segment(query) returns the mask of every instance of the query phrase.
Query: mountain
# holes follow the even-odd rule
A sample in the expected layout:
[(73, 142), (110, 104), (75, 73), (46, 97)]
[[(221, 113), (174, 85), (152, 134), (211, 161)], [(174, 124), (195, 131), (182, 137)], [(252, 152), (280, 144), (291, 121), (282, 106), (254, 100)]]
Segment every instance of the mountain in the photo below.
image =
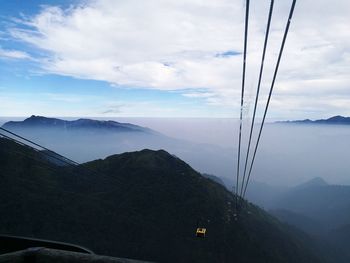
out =
[(43, 158), (51, 163), (55, 164), (57, 166), (62, 166), (75, 165), (75, 162), (64, 157), (60, 155), (55, 152), (48, 150), (43, 150), (41, 151), (43, 154)]
[(316, 178), (313, 178), (304, 183), (298, 185), (291, 189), (294, 190), (309, 188), (319, 187), (328, 186), (328, 184), (323, 178), (319, 177), (314, 177)]
[(301, 120), (285, 121), (279, 121), (275, 123), (288, 124), (330, 124), (332, 125), (337, 124), (346, 125), (350, 125), (350, 117), (345, 117), (338, 115), (336, 116), (334, 116), (327, 119), (310, 120), (310, 119)]
[(284, 209), (277, 209), (273, 210), (269, 210), (269, 213), (273, 215), (280, 220), (280, 221), (285, 222), (300, 229), (306, 233), (311, 234), (309, 235), (316, 236), (321, 234), (319, 233), (321, 233), (325, 234), (323, 225), (314, 219), (292, 211)]
[(122, 123), (114, 121), (104, 121), (88, 119), (80, 119), (71, 121), (63, 120), (55, 118), (50, 118), (39, 116), (32, 115), (32, 116), (22, 121), (10, 121), (5, 123), (2, 127), (6, 129), (15, 130), (32, 128), (41, 129), (39, 128), (52, 129), (56, 129), (64, 131), (84, 130), (94, 130), (112, 132), (138, 132), (151, 133), (155, 132), (150, 129), (132, 124), (128, 123)]
[(54, 118), (49, 118), (37, 116), (32, 116), (22, 121), (11, 121), (4, 124), (2, 127), (47, 147), (58, 153), (63, 154), (73, 160), (79, 162), (85, 162), (106, 157), (113, 154), (134, 151), (138, 151), (146, 148), (156, 150), (163, 149), (171, 152), (187, 162), (194, 168), (202, 173), (214, 174), (219, 177), (230, 177), (233, 172), (233, 159), (234, 157), (232, 148), (225, 148), (213, 145), (201, 144), (169, 137), (154, 130), (128, 123), (124, 123), (112, 121), (103, 121), (88, 119), (82, 119), (70, 121)]
[(340, 253), (345, 254), (348, 259), (350, 258), (350, 252), (349, 248), (350, 238), (350, 224), (347, 224), (336, 228), (331, 231), (330, 232), (327, 237), (331, 243), (332, 244), (337, 247), (339, 251), (337, 252)]
[(215, 182), (219, 183), (220, 185), (225, 186), (225, 184), (222, 179), (214, 175), (203, 173), (201, 175), (206, 178), (210, 179)]
[[(5, 139), (0, 139), (0, 208), (2, 212), (0, 218), (0, 233), (35, 237), (75, 243), (87, 247), (100, 254), (162, 262), (322, 262), (309, 245), (309, 238), (296, 230), (291, 229), (257, 207), (248, 203), (244, 203), (238, 221), (234, 220), (234, 196), (221, 185), (202, 176), (180, 159), (162, 150), (157, 151), (145, 150), (114, 155), (73, 167), (56, 166), (41, 156), (41, 154)], [(195, 230), (198, 226), (207, 228), (207, 237), (203, 239), (195, 238)]]
[(350, 222), (350, 186), (334, 185), (314, 185), (311, 184), (307, 185), (303, 185), (296, 187), (281, 195), (274, 203), (271, 207), (274, 209), (280, 209), (282, 208), (305, 216), (313, 219), (323, 225), (324, 230), (329, 230), (332, 228), (346, 224)]
[(261, 183), (251, 187), (248, 192), (247, 199), (268, 210), (269, 213), (273, 215), (281, 221), (306, 233), (313, 239), (312, 243), (316, 243), (319, 251), (327, 251), (328, 255), (326, 257), (330, 260), (338, 263), (343, 262), (349, 262), (350, 258), (349, 248), (349, 242), (346, 241), (350, 234), (350, 186), (342, 185), (334, 185), (328, 184), (323, 178), (317, 177), (291, 188), (275, 187)]

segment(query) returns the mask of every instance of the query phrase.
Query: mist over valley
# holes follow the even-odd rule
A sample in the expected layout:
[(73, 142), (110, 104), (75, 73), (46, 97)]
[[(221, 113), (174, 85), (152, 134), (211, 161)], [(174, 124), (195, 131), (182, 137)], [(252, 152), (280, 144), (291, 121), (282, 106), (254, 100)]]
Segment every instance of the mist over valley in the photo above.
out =
[[(86, 162), (113, 154), (145, 149), (163, 149), (175, 155), (184, 160), (201, 173), (208, 173), (224, 179), (231, 188), (236, 175), (238, 122), (234, 119), (188, 118), (107, 118), (102, 121), (110, 120), (140, 126), (140, 132), (123, 131), (125, 132), (108, 129), (95, 129), (91, 126), (81, 127), (77, 129), (68, 129), (44, 126), (37, 127), (21, 125), (17, 126), (7, 126), (8, 128), (78, 162)], [(278, 123), (270, 122), (265, 127), (259, 147), (252, 175), (254, 181), (280, 187), (288, 187), (297, 185), (316, 177), (321, 177), (328, 182), (334, 184), (350, 184), (348, 155), (350, 147), (350, 126), (344, 125), (307, 125), (295, 123)], [(247, 121), (243, 126), (244, 132), (250, 128)], [(0, 124), (12, 120), (11, 118), (2, 118)], [(242, 147), (242, 156), (245, 156), (246, 149)], [(79, 118), (61, 118), (59, 119), (74, 120)], [(253, 136), (252, 148), (257, 136)], [(21, 121), (26, 118), (18, 118), (17, 121)], [(248, 139), (243, 136), (243, 143)]]

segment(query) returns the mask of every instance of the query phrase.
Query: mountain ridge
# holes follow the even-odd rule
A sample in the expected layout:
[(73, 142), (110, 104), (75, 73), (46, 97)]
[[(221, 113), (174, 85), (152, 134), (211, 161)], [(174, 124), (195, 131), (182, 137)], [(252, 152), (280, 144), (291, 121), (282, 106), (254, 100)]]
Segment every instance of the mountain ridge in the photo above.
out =
[(278, 124), (320, 124), (339, 125), (350, 125), (350, 117), (345, 117), (340, 115), (336, 115), (326, 119), (322, 119), (312, 120), (308, 119), (300, 120), (296, 120), (278, 121), (274, 123)]
[(62, 129), (67, 130), (90, 129), (95, 129), (108, 131), (115, 132), (137, 132), (152, 133), (156, 133), (156, 132), (148, 128), (128, 123), (122, 123), (115, 121), (110, 120), (106, 121), (83, 118), (78, 119), (69, 121), (56, 118), (48, 118), (48, 117), (32, 115), (32, 116), (22, 121), (10, 121), (3, 124), (2, 127), (8, 129), (31, 128)]
[(312, 187), (316, 187), (329, 186), (329, 184), (321, 177), (315, 177), (311, 179), (292, 188), (292, 190), (308, 188)]
[[(72, 159), (80, 163), (106, 157), (113, 154), (131, 151), (135, 151), (147, 148), (155, 150), (162, 149), (169, 151), (185, 160), (202, 173), (214, 174), (221, 177), (231, 175), (232, 165), (232, 153), (231, 149), (221, 147), (216, 145), (202, 144), (177, 138), (173, 138), (160, 132), (136, 125), (136, 132), (134, 124), (128, 124), (127, 128), (120, 129), (121, 123), (116, 124), (120, 128), (111, 129), (110, 123), (115, 124), (116, 122), (101, 121), (89, 120), (88, 122), (93, 124), (98, 123), (97, 128), (87, 128), (84, 119), (74, 123), (78, 123), (82, 128), (74, 128), (66, 129), (64, 124), (72, 124), (68, 122), (59, 119), (34, 116), (26, 120), (32, 125), (25, 127), (24, 122), (9, 122), (3, 127), (12, 132), (43, 145), (48, 147), (55, 152), (63, 154)], [(33, 126), (33, 122), (39, 124)], [(104, 128), (99, 128), (102, 124)]]
[[(306, 245), (306, 238), (291, 231), (267, 213), (255, 206), (248, 203), (244, 205), (250, 211), (242, 210), (238, 222), (233, 219), (234, 203), (234, 196), (221, 185), (202, 176), (183, 161), (163, 150), (145, 150), (114, 155), (83, 164), (84, 170), (79, 167), (54, 167), (53, 163), (44, 164), (38, 153), (0, 138), (0, 172), (2, 197), (0, 201), (0, 207), (4, 212), (0, 218), (0, 232), (21, 235), (66, 241), (88, 247), (100, 254), (162, 262), (231, 262), (235, 259), (241, 262), (322, 262)], [(195, 238), (195, 230), (198, 226), (207, 227), (207, 238), (203, 240)], [(44, 169), (49, 164), (50, 169)]]

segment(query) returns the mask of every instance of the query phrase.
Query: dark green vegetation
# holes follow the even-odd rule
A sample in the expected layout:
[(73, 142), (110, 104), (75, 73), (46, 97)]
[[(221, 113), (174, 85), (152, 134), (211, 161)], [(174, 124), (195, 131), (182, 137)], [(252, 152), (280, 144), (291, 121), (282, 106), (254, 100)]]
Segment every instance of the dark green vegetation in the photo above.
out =
[[(233, 195), (221, 185), (200, 175), (184, 162), (162, 150), (158, 151), (145, 150), (117, 155), (87, 163), (79, 167), (54, 166), (38, 153), (4, 139), (0, 139), (0, 186), (1, 198), (0, 233), (35, 237), (75, 243), (89, 248), (100, 254), (162, 262), (321, 262), (307, 246), (309, 240), (307, 236), (282, 224), (264, 211), (250, 204), (246, 204), (237, 223), (233, 218), (234, 204)], [(201, 239), (194, 238), (197, 222), (208, 229), (207, 238)]]

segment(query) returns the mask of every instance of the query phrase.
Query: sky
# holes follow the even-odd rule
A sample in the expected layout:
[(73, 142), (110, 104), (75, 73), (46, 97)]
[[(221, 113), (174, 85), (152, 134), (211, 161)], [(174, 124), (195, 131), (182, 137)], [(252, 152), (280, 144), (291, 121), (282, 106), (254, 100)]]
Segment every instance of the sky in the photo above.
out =
[[(239, 0), (87, 0), (0, 0), (0, 116), (27, 116), (32, 114), (50, 116), (143, 117), (188, 117), (239, 118), (242, 66), (244, 15), (245, 1)], [(271, 103), (268, 118), (280, 119), (325, 118), (334, 115), (350, 115), (350, 29), (349, 24), (350, 2), (346, 0), (328, 1), (298, 0), (284, 52)], [(245, 117), (251, 114), (257, 83), (264, 37), (270, 1), (251, 0), (248, 45), (246, 91), (244, 110)], [(258, 110), (261, 115), (270, 85), (290, 6), (291, 0), (275, 0), (274, 10), (262, 84), (261, 99)]]

